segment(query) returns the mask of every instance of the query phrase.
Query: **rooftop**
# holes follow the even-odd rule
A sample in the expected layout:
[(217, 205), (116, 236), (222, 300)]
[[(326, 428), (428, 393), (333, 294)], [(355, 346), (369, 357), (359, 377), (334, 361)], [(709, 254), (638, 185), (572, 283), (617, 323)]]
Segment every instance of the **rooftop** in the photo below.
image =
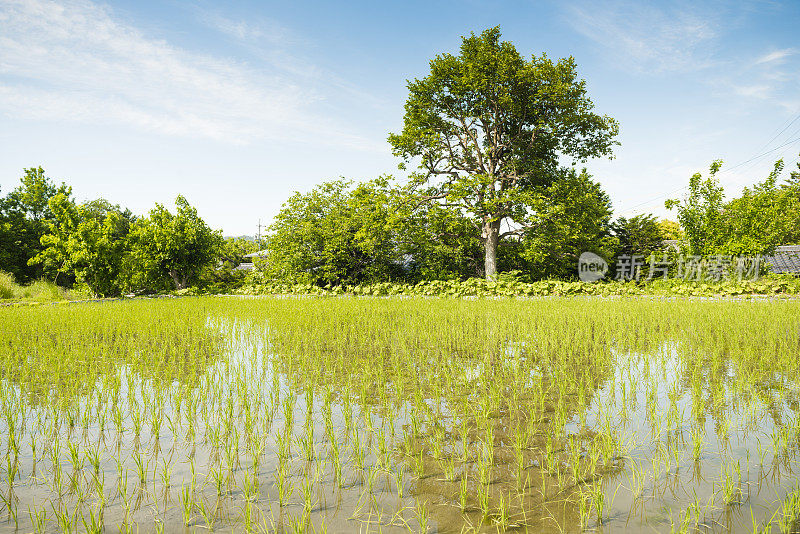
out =
[(777, 247), (775, 253), (771, 256), (764, 257), (765, 262), (771, 264), (771, 272), (781, 274), (800, 274), (800, 245), (786, 245)]

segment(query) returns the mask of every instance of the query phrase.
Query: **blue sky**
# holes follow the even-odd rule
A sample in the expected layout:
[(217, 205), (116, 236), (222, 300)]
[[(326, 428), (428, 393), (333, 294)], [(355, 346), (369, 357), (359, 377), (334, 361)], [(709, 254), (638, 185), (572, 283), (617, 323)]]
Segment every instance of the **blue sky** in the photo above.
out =
[(308, 2), (113, 2), (29, 0), (0, 0), (0, 188), (3, 194), (16, 185), (24, 167), (42, 165), (53, 179), (70, 183), (78, 200), (103, 197), (144, 214), (156, 201), (170, 205), (177, 194), (184, 194), (214, 228), (222, 228), (226, 235), (255, 234), (259, 217), (267, 223), (293, 191), (306, 191), (323, 181), (343, 176), (361, 181), (387, 172), (404, 179), (385, 140), (388, 133), (400, 130), (407, 79), (426, 75), (429, 59), (440, 52), (457, 52), (461, 36), (497, 25), (523, 55), (574, 56), (598, 111), (620, 120), (620, 145), (613, 160), (594, 160), (587, 167), (611, 196), (617, 216), (649, 211), (665, 217), (664, 198), (681, 197), (689, 176), (719, 157), (727, 162), (719, 176), (729, 196), (764, 177), (778, 156), (793, 165), (800, 151), (800, 43), (797, 36), (800, 2), (647, 3), (643, 2)]

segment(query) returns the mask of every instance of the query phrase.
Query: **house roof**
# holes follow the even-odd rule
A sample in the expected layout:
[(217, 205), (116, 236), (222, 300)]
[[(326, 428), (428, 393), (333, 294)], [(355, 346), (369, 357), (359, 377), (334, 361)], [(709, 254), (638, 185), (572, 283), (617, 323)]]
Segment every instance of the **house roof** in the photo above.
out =
[(787, 245), (776, 247), (775, 253), (771, 256), (766, 256), (763, 260), (771, 265), (771, 271), (774, 273), (800, 274), (800, 245)]

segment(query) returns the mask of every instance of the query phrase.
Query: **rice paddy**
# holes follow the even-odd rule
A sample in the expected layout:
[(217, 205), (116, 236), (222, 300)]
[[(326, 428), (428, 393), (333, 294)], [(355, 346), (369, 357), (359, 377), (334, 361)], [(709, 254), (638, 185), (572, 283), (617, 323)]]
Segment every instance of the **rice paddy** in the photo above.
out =
[(178, 531), (295, 532), (796, 532), (800, 531), (800, 364), (800, 303), (793, 301), (675, 301), (573, 298), (531, 300), (391, 298), (197, 298), (0, 309), (0, 530), (26, 532)]

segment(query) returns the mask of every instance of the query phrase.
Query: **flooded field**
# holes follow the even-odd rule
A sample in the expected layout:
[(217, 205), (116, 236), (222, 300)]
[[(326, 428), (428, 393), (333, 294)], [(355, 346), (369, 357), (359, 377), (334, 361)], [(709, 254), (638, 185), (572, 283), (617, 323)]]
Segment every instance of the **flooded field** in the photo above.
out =
[(340, 298), (201, 298), (0, 309), (0, 530), (12, 532), (190, 531), (285, 532), (800, 532), (800, 302), (719, 302), (581, 299), (499, 300)]

